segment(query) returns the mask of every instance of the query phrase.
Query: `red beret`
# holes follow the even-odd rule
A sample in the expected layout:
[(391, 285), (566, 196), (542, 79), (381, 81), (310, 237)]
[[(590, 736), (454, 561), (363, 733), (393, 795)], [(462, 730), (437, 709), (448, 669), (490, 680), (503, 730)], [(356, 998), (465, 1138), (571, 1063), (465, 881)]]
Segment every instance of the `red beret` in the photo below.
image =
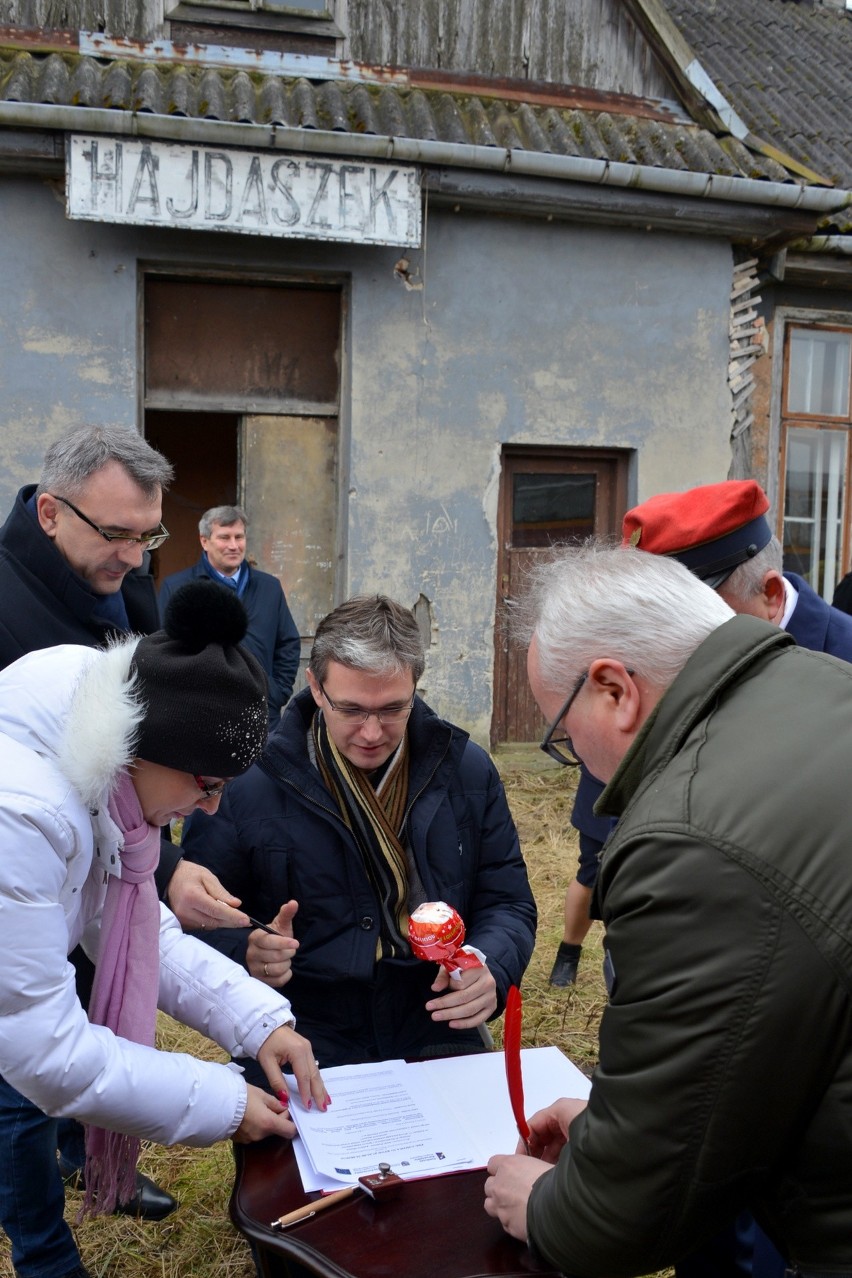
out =
[(714, 589), (722, 584), (738, 565), (750, 559), (768, 544), (773, 532), (764, 516), (770, 504), (762, 488), (754, 480), (732, 481), (697, 487), (682, 493), (659, 494), (629, 511), (624, 517), (622, 529), (622, 544), (635, 546), (647, 552), (675, 557)]

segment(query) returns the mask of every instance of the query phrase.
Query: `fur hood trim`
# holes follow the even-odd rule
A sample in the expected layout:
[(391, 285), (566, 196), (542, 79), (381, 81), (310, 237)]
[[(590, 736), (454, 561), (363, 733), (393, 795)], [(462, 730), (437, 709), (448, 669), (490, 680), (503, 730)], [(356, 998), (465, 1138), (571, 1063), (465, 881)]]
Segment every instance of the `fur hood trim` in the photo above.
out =
[(98, 805), (104, 792), (112, 789), (119, 775), (134, 759), (138, 725), (144, 717), (145, 709), (135, 692), (136, 676), (129, 670), (139, 636), (112, 643), (106, 650), (96, 652), (93, 659), (83, 670), (75, 686), (60, 737), (57, 759), (60, 769), (90, 809)]

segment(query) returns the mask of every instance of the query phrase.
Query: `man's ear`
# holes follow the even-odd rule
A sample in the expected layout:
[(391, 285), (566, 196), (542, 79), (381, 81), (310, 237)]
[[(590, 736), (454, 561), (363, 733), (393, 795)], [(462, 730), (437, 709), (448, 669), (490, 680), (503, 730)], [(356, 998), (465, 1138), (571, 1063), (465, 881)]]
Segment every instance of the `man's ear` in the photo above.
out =
[(322, 694), (317, 680), (309, 666), (306, 670), (306, 681), (312, 693), (315, 702), (318, 706), (322, 706)]
[(636, 684), (623, 663), (607, 658), (601, 658), (592, 662), (589, 668), (588, 682), (595, 693), (606, 699), (603, 703), (612, 724), (619, 732), (634, 733), (641, 724), (642, 714), (641, 696)]
[(786, 603), (786, 594), (783, 576), (775, 570), (769, 570), (763, 580), (761, 595), (761, 601), (765, 606), (767, 620), (780, 624)]
[(56, 536), (56, 518), (59, 504), (50, 494), (42, 493), (36, 500), (36, 510), (40, 526), (47, 535), (52, 538)]

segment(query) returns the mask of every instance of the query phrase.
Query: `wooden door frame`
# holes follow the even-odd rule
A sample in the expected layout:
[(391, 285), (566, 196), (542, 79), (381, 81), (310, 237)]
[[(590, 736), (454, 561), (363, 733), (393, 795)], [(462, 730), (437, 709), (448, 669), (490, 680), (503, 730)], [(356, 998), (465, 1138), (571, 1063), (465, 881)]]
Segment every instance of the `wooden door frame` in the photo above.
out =
[(591, 467), (607, 478), (609, 486), (607, 526), (600, 526), (597, 505), (595, 535), (618, 534), (627, 505), (631, 450), (624, 449), (565, 445), (504, 445), (501, 456), (501, 471), (498, 501), (495, 622), (494, 631), (495, 651), (491, 735), (491, 747), (509, 740), (513, 678), (509, 639), (502, 621), (507, 599), (508, 571), (507, 555), (510, 549), (513, 529), (512, 493), (511, 483), (514, 475), (527, 469), (535, 473), (571, 474), (587, 472)]

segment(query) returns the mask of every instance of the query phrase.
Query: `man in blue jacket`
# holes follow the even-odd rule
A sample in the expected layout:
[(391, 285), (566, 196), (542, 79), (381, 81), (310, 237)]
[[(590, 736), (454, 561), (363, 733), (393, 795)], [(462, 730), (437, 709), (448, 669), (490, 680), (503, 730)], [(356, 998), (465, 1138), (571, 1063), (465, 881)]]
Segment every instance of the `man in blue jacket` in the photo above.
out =
[(783, 551), (765, 516), (770, 502), (755, 480), (730, 480), (677, 493), (659, 494), (628, 512), (623, 522), (623, 540), (642, 549), (676, 558), (719, 594), (739, 614), (751, 614), (786, 629), (801, 646), (852, 662), (852, 617), (825, 602), (801, 576), (783, 572)]
[[(287, 985), (301, 1033), (309, 1036), (321, 1066), (476, 1051), (482, 1046), (478, 1028), (502, 1009), (509, 986), (519, 984), (535, 944), (536, 909), (504, 789), (490, 757), (459, 728), (438, 717), (415, 693), (425, 663), (420, 629), (412, 612), (384, 596), (357, 597), (339, 606), (318, 625), (304, 690), (292, 700), (256, 766), (228, 786), (216, 817), (192, 816), (184, 840), (185, 855), (212, 870), (241, 899), (246, 912), (275, 926), (283, 935), (247, 929), (204, 931), (204, 938), (272, 986)], [(483, 966), (466, 969), (458, 979), (413, 956), (407, 941), (408, 915), (420, 904), (441, 899), (458, 910)]]
[(198, 523), (203, 556), (195, 565), (165, 578), (160, 588), (160, 610), (163, 617), (172, 594), (188, 581), (198, 578), (210, 578), (225, 588), (234, 590), (245, 608), (249, 618), (249, 627), (243, 644), (260, 662), (267, 676), (269, 689), (268, 704), (270, 727), (277, 723), (282, 708), (290, 698), (299, 665), (301, 646), (300, 635), (289, 610), (283, 589), (275, 576), (252, 567), (246, 560), (247, 516), (241, 508), (234, 506), (219, 506), (206, 510)]

